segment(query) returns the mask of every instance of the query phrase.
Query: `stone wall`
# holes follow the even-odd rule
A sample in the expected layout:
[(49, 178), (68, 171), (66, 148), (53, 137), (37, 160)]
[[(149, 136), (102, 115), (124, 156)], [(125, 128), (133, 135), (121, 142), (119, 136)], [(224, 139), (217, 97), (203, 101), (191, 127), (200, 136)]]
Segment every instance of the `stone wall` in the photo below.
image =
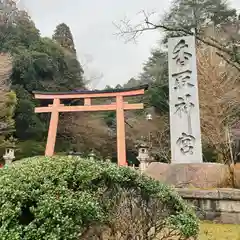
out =
[(240, 224), (240, 190), (236, 189), (230, 189), (232, 188), (226, 189), (222, 188), (222, 189), (205, 190), (193, 189), (181, 188), (177, 188), (177, 191), (182, 197), (184, 199), (195, 206), (198, 216), (199, 214), (200, 219), (214, 221), (220, 223)]

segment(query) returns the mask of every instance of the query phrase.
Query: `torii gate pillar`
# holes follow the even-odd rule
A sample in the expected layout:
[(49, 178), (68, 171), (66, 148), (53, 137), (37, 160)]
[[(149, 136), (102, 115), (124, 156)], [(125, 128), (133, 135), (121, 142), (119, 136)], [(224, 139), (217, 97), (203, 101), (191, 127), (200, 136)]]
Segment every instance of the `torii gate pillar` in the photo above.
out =
[(127, 164), (126, 157), (126, 149), (125, 134), (125, 130), (124, 111), (124, 107), (123, 96), (117, 96), (116, 99), (116, 111), (117, 129), (117, 144), (118, 162), (119, 160), (118, 164), (122, 166)]

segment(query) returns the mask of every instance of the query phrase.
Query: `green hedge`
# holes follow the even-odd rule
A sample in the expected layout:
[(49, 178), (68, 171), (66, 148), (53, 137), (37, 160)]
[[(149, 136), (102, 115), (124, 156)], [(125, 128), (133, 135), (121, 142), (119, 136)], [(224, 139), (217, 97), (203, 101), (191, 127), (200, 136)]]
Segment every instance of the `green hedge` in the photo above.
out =
[[(66, 157), (60, 156), (52, 158), (38, 157), (22, 160), (7, 168), (0, 170), (0, 240), (37, 240), (44, 239), (49, 240), (100, 239), (104, 234), (105, 238), (117, 240), (119, 235), (124, 239), (135, 239), (137, 234), (144, 239), (152, 239), (159, 234), (173, 234), (186, 238), (198, 235), (198, 221), (192, 209), (170, 188), (154, 180), (148, 178), (127, 167), (120, 168), (110, 163), (98, 162), (76, 158), (70, 159)], [(148, 238), (151, 231), (152, 236)]]

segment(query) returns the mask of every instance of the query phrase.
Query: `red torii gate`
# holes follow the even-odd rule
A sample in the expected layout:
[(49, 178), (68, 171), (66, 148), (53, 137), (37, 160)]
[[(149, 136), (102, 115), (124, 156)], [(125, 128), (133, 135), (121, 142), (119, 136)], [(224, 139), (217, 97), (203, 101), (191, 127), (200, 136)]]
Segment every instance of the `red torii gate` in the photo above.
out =
[[(130, 104), (124, 101), (124, 97), (143, 95), (145, 90), (149, 87), (147, 85), (143, 85), (138, 87), (125, 89), (103, 90), (97, 90), (91, 91), (87, 90), (83, 90), (72, 92), (45, 92), (33, 91), (35, 99), (53, 100), (53, 104), (49, 105), (46, 107), (36, 107), (35, 110), (36, 113), (51, 113), (51, 117), (49, 126), (47, 142), (45, 152), (45, 156), (53, 156), (54, 152), (55, 145), (58, 125), (59, 115), (60, 112), (69, 112), (92, 111), (116, 111), (117, 129), (117, 141), (118, 163), (119, 166), (123, 166), (127, 165), (126, 154), (125, 131), (124, 110), (128, 110), (143, 109), (144, 107), (142, 103), (138, 103)], [(113, 98), (117, 99), (115, 103), (103, 105), (92, 105), (91, 100), (94, 98)], [(64, 99), (84, 99), (84, 106), (65, 106), (60, 101)]]

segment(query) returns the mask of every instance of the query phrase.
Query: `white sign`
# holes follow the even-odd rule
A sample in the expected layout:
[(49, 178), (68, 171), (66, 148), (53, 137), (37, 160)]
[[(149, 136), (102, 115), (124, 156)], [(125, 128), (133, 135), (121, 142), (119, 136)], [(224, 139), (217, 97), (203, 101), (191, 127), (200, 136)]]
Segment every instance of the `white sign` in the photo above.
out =
[(199, 101), (198, 93), (197, 72), (196, 57), (195, 40), (195, 36), (188, 36), (184, 37), (170, 38), (168, 42), (168, 53), (169, 75), (169, 94), (170, 116), (171, 149), (172, 163), (202, 163), (202, 152), (201, 135), (200, 124)]

